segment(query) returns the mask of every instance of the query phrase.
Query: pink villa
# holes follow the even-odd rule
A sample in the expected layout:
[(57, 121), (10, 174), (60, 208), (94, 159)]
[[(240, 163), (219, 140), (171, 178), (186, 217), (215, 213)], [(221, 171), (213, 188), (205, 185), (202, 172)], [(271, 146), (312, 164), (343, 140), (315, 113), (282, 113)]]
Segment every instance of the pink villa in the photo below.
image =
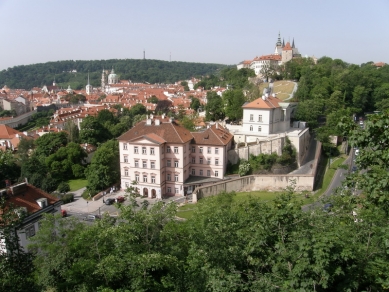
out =
[(141, 195), (150, 198), (161, 198), (165, 196), (181, 196), (192, 193), (196, 186), (217, 182), (223, 180), (228, 161), (227, 153), (231, 148), (233, 141), (233, 134), (217, 123), (200, 132), (191, 132), (178, 124), (172, 119), (164, 116), (158, 117), (151, 115), (146, 120), (139, 123), (118, 138), (120, 153), (121, 187), (126, 188), (132, 185), (133, 180), (137, 182), (136, 187)]

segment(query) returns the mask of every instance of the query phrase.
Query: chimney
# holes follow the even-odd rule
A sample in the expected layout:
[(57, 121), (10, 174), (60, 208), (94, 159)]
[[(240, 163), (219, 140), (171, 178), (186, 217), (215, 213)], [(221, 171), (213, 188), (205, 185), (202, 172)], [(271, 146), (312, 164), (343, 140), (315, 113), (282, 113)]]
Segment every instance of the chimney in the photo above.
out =
[(220, 128), (219, 127), (219, 125), (217, 121), (216, 123), (216, 129)]
[(146, 125), (151, 125), (151, 119), (147, 119), (146, 121)]
[(41, 198), (37, 200), (36, 201), (40, 207), (40, 208), (44, 208), (48, 206), (47, 202), (47, 198)]
[(158, 119), (155, 120), (155, 125), (158, 125), (156, 126), (160, 125), (160, 120)]

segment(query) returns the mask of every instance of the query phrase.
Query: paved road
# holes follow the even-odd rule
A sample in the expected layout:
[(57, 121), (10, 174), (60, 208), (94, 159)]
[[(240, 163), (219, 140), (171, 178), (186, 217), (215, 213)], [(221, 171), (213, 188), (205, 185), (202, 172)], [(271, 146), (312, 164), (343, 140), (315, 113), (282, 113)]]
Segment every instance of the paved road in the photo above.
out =
[[(97, 214), (102, 215), (107, 213), (111, 216), (118, 216), (119, 212), (118, 208), (114, 205), (106, 205), (103, 201), (103, 197), (95, 201), (88, 201), (83, 199), (81, 195), (86, 188), (79, 189), (81, 190), (71, 192), (75, 194), (75, 201), (61, 206), (62, 209), (67, 211), (69, 215), (77, 217), (82, 218), (87, 214)], [(189, 195), (188, 198), (182, 197), (171, 197), (164, 199), (161, 201), (167, 202), (174, 201), (179, 204), (185, 202), (186, 199), (190, 200), (191, 198)], [(156, 199), (142, 198), (139, 197), (135, 199), (140, 207), (145, 199), (148, 201), (150, 206), (158, 202), (162, 200)], [(104, 196), (104, 199), (111, 198), (116, 198), (119, 196), (127, 196), (123, 189), (118, 191)], [(129, 199), (124, 202), (125, 205), (129, 204)]]
[[(343, 164), (349, 165), (348, 169), (337, 169), (330, 184), (327, 189), (320, 198), (325, 198), (330, 196), (334, 193), (337, 188), (342, 186), (342, 183), (344, 179), (345, 179), (349, 172), (350, 166), (350, 162), (352, 162), (353, 155), (350, 155), (345, 161)], [(322, 203), (320, 199), (315, 202), (311, 204), (303, 206), (302, 209), (305, 211), (315, 209), (322, 206)]]

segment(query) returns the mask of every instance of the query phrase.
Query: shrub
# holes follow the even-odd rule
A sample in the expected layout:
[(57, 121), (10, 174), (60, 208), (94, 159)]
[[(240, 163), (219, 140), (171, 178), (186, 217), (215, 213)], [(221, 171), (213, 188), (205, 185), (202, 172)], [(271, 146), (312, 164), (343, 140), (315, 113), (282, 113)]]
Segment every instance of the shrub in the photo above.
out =
[(63, 205), (64, 204), (66, 204), (74, 201), (74, 195), (73, 193), (69, 193), (62, 196)]
[(65, 182), (61, 182), (58, 186), (58, 188), (57, 189), (59, 193), (66, 193), (70, 191), (70, 188), (69, 183)]
[(239, 169), (238, 174), (241, 176), (243, 176), (249, 173), (250, 169), (250, 163), (248, 161), (244, 160), (242, 160), (239, 166)]

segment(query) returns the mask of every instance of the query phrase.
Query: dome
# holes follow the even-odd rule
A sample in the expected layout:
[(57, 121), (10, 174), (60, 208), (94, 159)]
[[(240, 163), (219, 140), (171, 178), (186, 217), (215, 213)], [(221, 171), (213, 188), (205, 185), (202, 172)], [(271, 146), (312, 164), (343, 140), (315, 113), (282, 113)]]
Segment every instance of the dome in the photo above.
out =
[(108, 76), (108, 84), (113, 84), (118, 83), (118, 76), (114, 73), (114, 69), (112, 69), (110, 74)]

